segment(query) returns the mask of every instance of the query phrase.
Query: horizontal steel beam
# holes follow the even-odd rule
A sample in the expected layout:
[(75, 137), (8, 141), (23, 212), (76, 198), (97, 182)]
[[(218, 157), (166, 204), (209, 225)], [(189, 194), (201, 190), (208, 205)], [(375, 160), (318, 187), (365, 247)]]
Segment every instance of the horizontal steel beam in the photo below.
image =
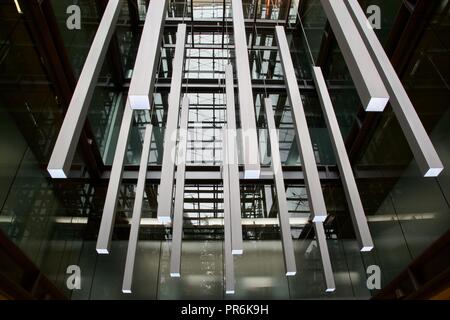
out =
[[(220, 183), (221, 179), (220, 166), (187, 165), (186, 179), (186, 183)], [(394, 168), (384, 169), (376, 167), (364, 169), (354, 169), (354, 175), (356, 179), (361, 180), (369, 179), (390, 180), (398, 179), (404, 172), (404, 168)], [(293, 183), (304, 183), (304, 174), (301, 166), (283, 166), (283, 177), (286, 182)], [(240, 184), (263, 183), (273, 183), (274, 177), (271, 168), (265, 166), (261, 168), (261, 175), (259, 179), (249, 180), (244, 179), (243, 167), (239, 169), (239, 174)], [(324, 182), (330, 182), (341, 179), (337, 166), (318, 166), (319, 177)], [(148, 165), (149, 169), (147, 175), (147, 180), (151, 183), (160, 183), (161, 177), (161, 166)], [(123, 180), (128, 182), (137, 181), (138, 171), (138, 166), (126, 166), (123, 172)], [(81, 181), (89, 180), (90, 178), (84, 174), (85, 170), (81, 168), (80, 170), (71, 170), (67, 183)], [(111, 169), (106, 169), (101, 176), (99, 180), (110, 180), (112, 173)]]
[[(185, 92), (188, 87), (190, 92), (209, 92), (212, 90), (223, 92), (223, 84), (217, 79), (183, 79), (182, 88)], [(285, 82), (282, 80), (262, 80), (252, 79), (252, 88), (254, 93), (266, 93), (265, 89), (269, 93), (277, 93), (281, 90), (286, 88)], [(328, 84), (330, 90), (354, 90), (354, 85), (348, 81), (329, 81)], [(155, 85), (155, 90), (159, 92), (168, 92), (171, 88), (171, 78), (159, 78), (158, 81)], [(314, 91), (315, 87), (312, 80), (298, 80), (297, 83), (300, 90), (305, 91)], [(108, 82), (100, 82), (96, 85), (99, 87), (106, 87), (115, 88), (112, 84)], [(122, 87), (124, 92), (128, 91), (129, 83), (125, 83)], [(237, 89), (239, 85), (235, 84), (233, 88)], [(426, 89), (434, 89), (430, 87), (425, 88)]]

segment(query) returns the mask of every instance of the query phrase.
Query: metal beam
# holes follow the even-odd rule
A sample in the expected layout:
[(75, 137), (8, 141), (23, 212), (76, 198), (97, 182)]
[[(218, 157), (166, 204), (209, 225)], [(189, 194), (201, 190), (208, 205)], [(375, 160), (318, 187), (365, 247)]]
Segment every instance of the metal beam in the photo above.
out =
[(238, 146), (236, 142), (236, 128), (235, 105), (234, 90), (233, 69), (231, 63), (226, 66), (225, 77), (226, 87), (227, 129), (226, 134), (223, 141), (226, 152), (226, 159), (224, 153), (224, 158), (228, 167), (229, 173), (230, 195), (231, 217), (232, 254), (243, 254), (243, 247), (241, 217), (241, 202), (239, 176), (238, 151)]
[(119, 93), (115, 98), (113, 105), (113, 110), (109, 116), (108, 123), (108, 131), (106, 137), (105, 148), (103, 152), (103, 159), (110, 159), (113, 155), (115, 144), (113, 143), (113, 139), (116, 140), (118, 132), (115, 129), (118, 124), (119, 116), (123, 108), (123, 94)]
[(122, 178), (123, 167), (128, 144), (128, 139), (132, 125), (133, 115), (133, 111), (130, 107), (127, 100), (118, 137), (114, 159), (109, 180), (107, 192), (103, 210), (99, 233), (97, 241), (96, 249), (99, 254), (108, 254), (110, 249), (110, 245), (113, 227), (114, 226), (117, 201)]
[(336, 289), (334, 277), (331, 262), (327, 245), (326, 237), (322, 221), (313, 223), (316, 235), (316, 239), (320, 253), (323, 267), (324, 274), (326, 287), (326, 292), (332, 292)]
[(315, 81), (318, 94), (327, 126), (329, 131), (332, 144), (344, 189), (355, 231), (360, 247), (360, 251), (371, 251), (374, 246), (361, 200), (345, 146), (344, 142), (328, 91), (322, 72), (320, 67), (313, 67), (313, 77)]
[(128, 96), (129, 104), (132, 109), (143, 109), (150, 110), (153, 92), (154, 83), (159, 61), (162, 32), (166, 15), (168, 0), (160, 0), (158, 1), (150, 1), (140, 42), (136, 58)]
[[(62, 114), (55, 113), (54, 123), (57, 128), (60, 128), (65, 114), (70, 103), (76, 84), (76, 78), (59, 30), (58, 23), (50, 0), (45, 1), (30, 0), (21, 2), (19, 6), (23, 9), (24, 26), (27, 30), (34, 44), (47, 77), (46, 81), (30, 81), (20, 80), (21, 86), (33, 85), (34, 86), (51, 86), (57, 104), (63, 112)], [(81, 132), (79, 141), (80, 149), (87, 171), (91, 179), (98, 179), (103, 169), (103, 164), (99, 150), (90, 125), (87, 119)], [(1, 81), (1, 89), (6, 91), (11, 90), (10, 86), (13, 82), (13, 89), (16, 90), (17, 80), (12, 81)], [(35, 147), (30, 147), (37, 155), (42, 151)], [(21, 120), (20, 124), (26, 126)]]
[(127, 293), (132, 293), (132, 285), (135, 259), (138, 241), (140, 223), (141, 219), (147, 170), (150, 151), (152, 132), (152, 125), (147, 125), (145, 131), (144, 140), (142, 150), (137, 184), (135, 194), (135, 198), (129, 239), (126, 260), (123, 282), (122, 288), (122, 292)]
[(331, 29), (329, 22), (327, 20), (322, 37), (321, 43), (320, 47), (315, 63), (317, 66), (324, 67), (328, 65), (328, 62), (333, 51), (333, 46), (335, 41), (335, 37)]
[(242, 150), (245, 172), (244, 177), (250, 179), (255, 179), (259, 177), (260, 173), (259, 147), (255, 120), (256, 121), (251, 78), (247, 45), (247, 39), (245, 29), (242, 0), (232, 0), (233, 24), (233, 28), (235, 48), (236, 63), (239, 92), (239, 102), (242, 139)]
[[(384, 181), (386, 182), (395, 180), (402, 176), (404, 170), (404, 166), (384, 166), (382, 167), (374, 165), (375, 166), (359, 167), (354, 172), (355, 178), (359, 180), (370, 179), (379, 179), (376, 181)], [(186, 169), (186, 183), (191, 184), (208, 183), (213, 184), (221, 182), (220, 166), (190, 165)], [(286, 183), (299, 184), (304, 184), (304, 174), (302, 166), (283, 166), (283, 176)], [(324, 165), (318, 165), (319, 178), (325, 183), (334, 183), (340, 179), (337, 166), (333, 165), (326, 166)], [(240, 168), (239, 176), (241, 184), (262, 184), (273, 183), (273, 173), (271, 168), (262, 167), (260, 179), (252, 180), (244, 180), (243, 168)], [(160, 166), (156, 165), (149, 165), (150, 170), (147, 175), (148, 182), (154, 184), (159, 184), (161, 180), (161, 175)], [(137, 181), (137, 166), (127, 166), (123, 173), (122, 180), (128, 182)], [(69, 176), (70, 182), (79, 182), (91, 180), (88, 176), (83, 175), (84, 168), (80, 166), (79, 170), (72, 170)], [(100, 181), (108, 181), (112, 175), (112, 171), (109, 167), (100, 177)], [(66, 180), (60, 180), (60, 183), (66, 183)]]
[(230, 193), (230, 184), (228, 158), (228, 143), (226, 142), (227, 138), (227, 131), (226, 127), (223, 131), (223, 135), (224, 139), (223, 144), (224, 148), (223, 149), (222, 178), (223, 182), (223, 198), (224, 206), (223, 204), (224, 216), (224, 260), (225, 282), (225, 290), (226, 294), (235, 294), (235, 288), (234, 283), (235, 279), (234, 274), (234, 263), (232, 247), (232, 217)]
[(127, 0), (128, 4), (128, 9), (130, 21), (131, 28), (133, 33), (133, 36), (136, 36), (139, 32), (139, 23), (140, 23), (138, 7), (137, 2), (137, 0)]
[(279, 47), (284, 76), (291, 106), (294, 125), (295, 127), (302, 166), (304, 172), (310, 206), (314, 222), (323, 221), (327, 218), (327, 213), (317, 168), (313, 149), (300, 93), (297, 83), (295, 72), (284, 29), (282, 26), (275, 26), (277, 42)]
[(379, 112), (383, 111), (389, 100), (389, 96), (371, 57), (354, 23), (351, 23), (352, 19), (346, 8), (343, 0), (320, 0), (341, 50), (364, 108), (366, 111), (375, 112)]
[(48, 164), (47, 169), (52, 178), (67, 178), (76, 149), (85, 121), (95, 88), (96, 84), (111, 38), (114, 33), (116, 23), (118, 19), (121, 7), (121, 0), (113, 0), (109, 1), (102, 18), (91, 46), (78, 82), (74, 92), (50, 159)]
[(428, 177), (436, 177), (443, 171), (443, 165), (411, 101), (387, 55), (368, 21), (358, 2), (354, 0), (345, 1), (349, 12), (355, 23), (384, 82), (391, 98), (391, 106), (406, 138), (423, 176)]
[[(288, 0), (287, 10), (285, 22), (285, 25), (289, 25), (289, 20), (292, 3), (292, 0)], [(294, 0), (294, 4), (293, 8), (297, 19), (298, 8), (299, 0)]]
[(283, 251), (286, 274), (287, 276), (291, 276), (295, 275), (297, 271), (293, 245), (289, 220), (289, 215), (286, 195), (279, 150), (279, 141), (272, 108), (272, 102), (270, 98), (264, 98), (265, 105), (266, 117), (269, 134), (271, 157), (271, 164), (274, 176), (278, 206), (278, 216), (281, 233)]
[(184, 192), (186, 167), (186, 161), (188, 133), (189, 103), (189, 98), (185, 95), (182, 102), (182, 106), (180, 122), (179, 141), (178, 145), (177, 162), (176, 185), (175, 197), (174, 214), (172, 228), (172, 243), (170, 259), (170, 277), (180, 277), (182, 241), (183, 231)]
[(176, 36), (176, 45), (173, 62), (173, 71), (171, 79), (171, 87), (169, 97), (168, 112), (164, 137), (164, 146), (162, 166), (162, 175), (167, 178), (162, 180), (159, 189), (157, 217), (161, 221), (166, 222), (170, 222), (172, 211), (172, 203), (175, 166), (172, 152), (175, 150), (176, 142), (176, 137), (179, 115), (179, 109), (181, 96), (182, 82), (184, 68), (186, 33), (186, 24), (179, 24)]
[[(116, 87), (116, 88), (120, 88), (123, 84), (125, 82), (125, 78), (123, 65), (120, 48), (116, 33), (114, 33), (110, 41), (109, 47), (107, 53), (107, 57), (109, 61), (109, 65), (111, 69), (112, 79)], [(95, 0), (98, 8), (99, 12), (103, 14), (109, 0)]]

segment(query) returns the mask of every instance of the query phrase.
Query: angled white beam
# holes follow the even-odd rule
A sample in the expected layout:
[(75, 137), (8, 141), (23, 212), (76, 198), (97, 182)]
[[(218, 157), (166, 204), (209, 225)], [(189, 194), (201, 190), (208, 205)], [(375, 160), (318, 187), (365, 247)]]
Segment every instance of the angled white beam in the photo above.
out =
[(135, 191), (135, 198), (129, 239), (127, 251), (125, 268), (122, 289), (123, 293), (132, 293), (132, 287), (134, 268), (135, 259), (138, 240), (144, 195), (147, 170), (150, 151), (152, 131), (152, 125), (147, 125), (145, 131), (138, 177), (137, 184)]
[(305, 114), (292, 60), (285, 32), (283, 26), (276, 26), (276, 36), (281, 58), (281, 62), (283, 69), (285, 81), (291, 105), (293, 120), (297, 136), (298, 148), (300, 151), (301, 162), (304, 173), (309, 202), (314, 222), (323, 221), (327, 218), (327, 212), (322, 191), (321, 185), (312, 145)]
[(357, 1), (351, 0), (345, 2), (350, 13), (357, 27), (382, 78), (390, 96), (390, 100), (392, 108), (407, 140), (421, 172), (426, 177), (437, 177), (442, 171), (444, 167), (409, 97), (376, 35)]
[(372, 60), (363, 40), (360, 35), (347, 10), (343, 0), (321, 0), (322, 5), (342, 53), (362, 103), (365, 110), (371, 112), (379, 112), (383, 111), (389, 100), (389, 95)]
[(329, 93), (320, 67), (313, 67), (313, 76), (316, 88), (328, 128), (332, 144), (344, 189), (355, 231), (360, 247), (360, 251), (371, 251), (374, 246), (361, 200), (345, 146)]
[(170, 277), (180, 277), (182, 241), (183, 229), (184, 196), (185, 179), (188, 132), (189, 104), (189, 98), (185, 95), (182, 102), (182, 107), (180, 121), (180, 127), (177, 160), (176, 184), (175, 197), (174, 214), (172, 226), (172, 242), (170, 260)]
[(261, 169), (260, 167), (259, 150), (254, 103), (248, 54), (242, 0), (232, 0), (233, 27), (238, 85), (238, 91), (240, 114), (242, 141), (242, 147), (244, 167), (244, 179), (255, 179), (259, 178)]
[(121, 7), (121, 0), (110, 0), (107, 5), (88, 54), (67, 111), (47, 167), (47, 170), (52, 178), (67, 178), (84, 124), (103, 62), (118, 19)]
[(264, 188), (265, 204), (266, 212), (268, 217), (271, 210), (273, 202), (272, 193), (272, 189), (270, 185), (266, 185)]
[(159, 60), (162, 34), (167, 8), (168, 0), (158, 0), (156, 1), (150, 1), (148, 8), (146, 17), (138, 50), (129, 89), (128, 98), (130, 105), (132, 109), (144, 109), (149, 110), (151, 107), (151, 97), (153, 93), (153, 88)]
[(322, 262), (325, 280), (326, 286), (326, 292), (332, 292), (336, 289), (334, 277), (331, 262), (327, 245), (326, 237), (322, 221), (313, 223), (315, 229), (316, 239), (320, 253)]
[(223, 131), (223, 159), (222, 168), (223, 190), (224, 214), (224, 261), (225, 283), (225, 290), (226, 294), (235, 294), (235, 287), (234, 283), (235, 279), (234, 272), (234, 262), (232, 248), (232, 224), (231, 219), (232, 211), (231, 213), (230, 188), (229, 170), (228, 159), (228, 145), (227, 141), (228, 135), (226, 126)]
[(272, 102), (270, 98), (265, 98), (265, 108), (269, 135), (271, 155), (272, 171), (273, 169), (278, 205), (278, 215), (281, 233), (283, 251), (286, 273), (287, 276), (291, 276), (295, 275), (297, 271), (290, 225), (286, 194), (282, 171), (279, 148), (279, 140), (275, 123), (273, 110), (272, 109)]
[(236, 129), (235, 106), (233, 75), (233, 69), (231, 64), (228, 64), (226, 68), (225, 81), (226, 79), (226, 96), (227, 118), (227, 126), (228, 130), (226, 130), (223, 141), (225, 148), (224, 158), (228, 166), (229, 174), (231, 219), (232, 253), (238, 255), (243, 253), (242, 225), (241, 216), (241, 207), (240, 184), (239, 178), (238, 147), (236, 141)]
[(110, 249), (110, 245), (115, 216), (118, 197), (120, 187), (122, 178), (123, 168), (128, 142), (129, 134), (132, 126), (133, 116), (133, 111), (129, 106), (128, 101), (127, 100), (123, 115), (117, 143), (107, 190), (101, 221), (99, 233), (96, 246), (96, 249), (99, 254), (108, 254)]
[(186, 33), (186, 24), (179, 24), (177, 30), (175, 51), (174, 55), (171, 82), (171, 88), (169, 96), (168, 113), (164, 138), (164, 148), (161, 175), (167, 179), (162, 179), (159, 187), (157, 217), (162, 222), (166, 223), (171, 221), (173, 191), (175, 167), (173, 156), (173, 151), (176, 145), (176, 136), (178, 124), (181, 95), (183, 73), (184, 69)]

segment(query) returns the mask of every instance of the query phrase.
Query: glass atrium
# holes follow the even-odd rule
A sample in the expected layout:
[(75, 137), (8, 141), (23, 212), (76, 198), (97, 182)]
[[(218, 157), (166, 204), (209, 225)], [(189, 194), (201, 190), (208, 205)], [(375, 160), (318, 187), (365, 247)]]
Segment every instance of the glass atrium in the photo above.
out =
[[(436, 178), (423, 177), (390, 104), (382, 113), (365, 113), (345, 60), (319, 0), (242, 0), (261, 169), (269, 172), (272, 162), (264, 100), (268, 96), (273, 105), (297, 270), (296, 276), (286, 276), (278, 215), (277, 193), (272, 178), (240, 179), (240, 198), (244, 254), (234, 256), (235, 294), (225, 294), (224, 259), (224, 190), (221, 175), (223, 156), (222, 130), (227, 123), (225, 72), (227, 64), (236, 65), (232, 0), (168, 0), (151, 109), (134, 111), (117, 205), (110, 254), (100, 256), (95, 249), (123, 115), (148, 6), (149, 0), (123, 0), (117, 24), (98, 78), (68, 179), (52, 179), (46, 169), (72, 96), (108, 0), (0, 0), (0, 229), (68, 299), (369, 299), (381, 292), (367, 287), (367, 267), (373, 265), (380, 266), (382, 289), (392, 282), (406, 267), (450, 229), (450, 0), (360, 0), (362, 10), (376, 4), (381, 10), (381, 28), (375, 31), (403, 84), (444, 166), (442, 173)], [(182, 93), (189, 97), (188, 132), (184, 197), (181, 278), (170, 277), (172, 226), (157, 221), (158, 196), (160, 184), (177, 27), (181, 22), (187, 25)], [(275, 31), (275, 26), (284, 26), (303, 104), (328, 215), (324, 225), (336, 290), (327, 293), (321, 257), (313, 224), (292, 112)], [(371, 252), (360, 252), (330, 136), (311, 70), (312, 63), (322, 68), (359, 191), (374, 245)], [(121, 291), (145, 128), (149, 123), (153, 126), (132, 291), (129, 295)], [(81, 288), (73, 291), (67, 287), (67, 267), (75, 264), (81, 269)], [(81, 9), (81, 29), (69, 29), (67, 7), (75, 4)], [(239, 130), (241, 121), (239, 101), (236, 94), (236, 122)], [(238, 77), (235, 71), (234, 80), (237, 89)]]

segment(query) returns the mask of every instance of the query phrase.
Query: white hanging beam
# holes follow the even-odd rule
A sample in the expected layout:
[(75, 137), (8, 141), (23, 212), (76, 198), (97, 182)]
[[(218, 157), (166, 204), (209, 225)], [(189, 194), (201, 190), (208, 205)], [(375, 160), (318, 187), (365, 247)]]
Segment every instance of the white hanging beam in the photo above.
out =
[(273, 110), (272, 109), (272, 102), (270, 98), (265, 98), (265, 108), (270, 142), (271, 158), (272, 168), (274, 176), (277, 197), (278, 207), (278, 214), (282, 243), (285, 266), (286, 274), (287, 276), (291, 276), (295, 275), (297, 271), (290, 225), (285, 186), (282, 173), (282, 169), (279, 150), (279, 140), (275, 123)]
[(129, 134), (132, 126), (133, 118), (133, 111), (129, 106), (128, 101), (127, 100), (123, 115), (114, 157), (105, 201), (101, 221), (99, 233), (96, 246), (96, 249), (99, 254), (108, 254), (110, 249), (110, 245), (115, 217), (118, 196), (121, 183), (125, 156), (127, 150)]
[(241, 216), (241, 207), (240, 186), (239, 175), (238, 152), (238, 147), (236, 141), (236, 129), (235, 106), (233, 72), (232, 64), (228, 64), (226, 68), (225, 81), (226, 79), (226, 96), (227, 118), (227, 129), (224, 136), (229, 139), (223, 141), (225, 147), (227, 158), (226, 156), (229, 173), (231, 219), (232, 254), (238, 255), (243, 253), (242, 225)]
[(330, 133), (330, 137), (335, 155), (351, 216), (361, 251), (371, 251), (374, 246), (361, 200), (345, 146), (329, 93), (320, 67), (313, 67), (313, 76), (325, 119)]
[(238, 91), (242, 139), (242, 147), (244, 167), (244, 179), (255, 179), (259, 178), (261, 169), (260, 167), (259, 150), (254, 103), (248, 54), (242, 0), (232, 0), (233, 26), (238, 86)]
[(305, 114), (292, 60), (285, 32), (283, 26), (276, 26), (276, 36), (280, 54), (282, 67), (283, 67), (284, 77), (291, 105), (293, 120), (296, 132), (298, 147), (300, 154), (302, 167), (304, 174), (309, 203), (314, 222), (323, 222), (327, 216), (327, 212), (322, 191), (321, 185), (312, 145)]
[(225, 284), (225, 290), (226, 294), (235, 294), (235, 289), (234, 262), (232, 248), (232, 225), (231, 218), (232, 214), (231, 210), (230, 183), (229, 171), (228, 158), (228, 148), (229, 144), (227, 142), (228, 137), (227, 130), (226, 126), (223, 131), (223, 159), (222, 168), (223, 190), (224, 214), (224, 262)]
[(122, 2), (121, 0), (110, 0), (107, 5), (96, 33), (82, 70), (67, 111), (47, 167), (47, 170), (52, 178), (67, 178), (84, 124), (96, 85), (99, 74), (111, 39), (115, 31), (116, 24), (119, 16)]
[(173, 156), (173, 152), (176, 146), (176, 136), (178, 124), (181, 94), (185, 55), (186, 29), (186, 24), (179, 24), (177, 29), (175, 50), (173, 62), (173, 70), (171, 80), (171, 88), (169, 96), (168, 113), (164, 138), (164, 148), (162, 166), (160, 175), (167, 178), (162, 179), (159, 188), (158, 200), (157, 219), (164, 223), (170, 222), (171, 218), (175, 167)]
[(331, 262), (327, 245), (326, 237), (324, 229), (322, 222), (316, 222), (312, 224), (314, 224), (316, 239), (320, 253), (322, 262), (325, 280), (326, 288), (326, 292), (332, 292), (336, 289), (334, 277)]
[(149, 4), (135, 63), (129, 89), (128, 98), (131, 109), (141, 109), (150, 110), (154, 83), (159, 61), (161, 41), (163, 28), (166, 15), (168, 0), (158, 0), (156, 1), (150, 1)]
[(182, 106), (180, 122), (180, 127), (177, 160), (176, 185), (175, 196), (174, 214), (172, 226), (172, 242), (170, 260), (170, 277), (180, 277), (182, 245), (183, 227), (184, 197), (185, 178), (186, 166), (186, 161), (188, 133), (189, 101), (187, 95), (185, 95), (182, 102)]
[(135, 198), (129, 239), (126, 260), (123, 282), (122, 289), (123, 293), (132, 293), (132, 285), (136, 252), (137, 248), (139, 232), (145, 188), (146, 177), (151, 143), (152, 129), (152, 125), (147, 125), (145, 131), (138, 177), (137, 184), (135, 191)]
[(392, 108), (407, 140), (421, 172), (426, 177), (437, 177), (442, 171), (444, 167), (412, 103), (397, 74), (377, 37), (370, 24), (366, 18), (358, 2), (354, 0), (345, 1), (349, 12), (355, 23), (384, 82), (388, 91)]
[(379, 112), (383, 111), (389, 100), (389, 95), (364, 43), (355, 25), (342, 0), (321, 0), (322, 5), (342, 53), (364, 108), (367, 112)]

